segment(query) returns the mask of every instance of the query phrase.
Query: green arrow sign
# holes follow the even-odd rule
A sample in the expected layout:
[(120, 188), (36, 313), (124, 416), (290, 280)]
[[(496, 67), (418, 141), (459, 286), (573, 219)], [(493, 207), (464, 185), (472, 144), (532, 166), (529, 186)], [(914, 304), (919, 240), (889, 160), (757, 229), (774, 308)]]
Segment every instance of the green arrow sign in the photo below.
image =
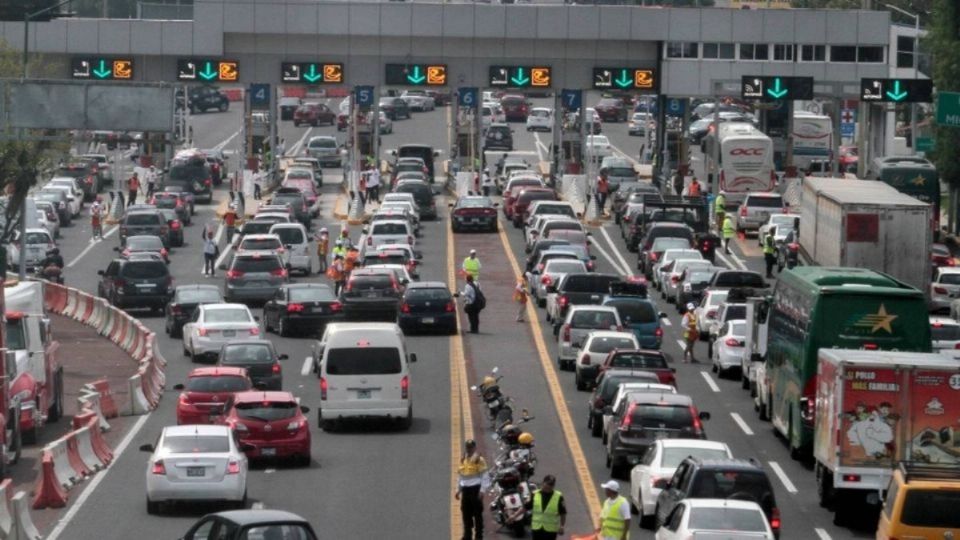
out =
[(303, 74), (303, 79), (309, 82), (315, 82), (321, 78), (322, 74), (318, 73), (316, 64), (310, 64), (309, 68), (306, 73)]
[(780, 77), (774, 78), (774, 84), (773, 88), (768, 88), (766, 91), (769, 96), (775, 99), (779, 99), (784, 97), (788, 92), (787, 88), (782, 88), (782, 81)]
[(209, 81), (215, 79), (219, 73), (213, 69), (212, 62), (205, 62), (204, 70), (199, 73), (199, 76), (203, 79)]
[(633, 79), (630, 75), (628, 69), (622, 69), (620, 73), (620, 77), (614, 81), (616, 85), (622, 88), (627, 88), (633, 85)]
[(104, 79), (108, 78), (112, 73), (112, 69), (106, 67), (106, 61), (102, 59), (99, 62), (99, 67), (93, 70), (92, 72), (97, 78)]
[(515, 76), (510, 79), (512, 83), (517, 86), (525, 86), (530, 82), (530, 78), (524, 75), (524, 67), (518, 67)]
[(894, 80), (894, 86), (893, 91), (888, 90), (884, 93), (894, 102), (901, 101), (908, 96), (908, 92), (904, 91), (901, 91), (901, 84), (899, 80)]
[(407, 74), (407, 80), (411, 83), (417, 85), (422, 84), (426, 80), (426, 76), (421, 73), (420, 66), (416, 65), (412, 68), (412, 72)]

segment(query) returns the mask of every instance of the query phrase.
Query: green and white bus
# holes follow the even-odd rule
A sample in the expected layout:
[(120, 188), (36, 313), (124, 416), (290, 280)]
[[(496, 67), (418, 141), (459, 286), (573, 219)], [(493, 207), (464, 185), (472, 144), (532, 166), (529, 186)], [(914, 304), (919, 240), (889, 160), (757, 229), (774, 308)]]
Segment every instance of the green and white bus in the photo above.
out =
[(802, 266), (782, 273), (764, 311), (767, 327), (767, 345), (765, 366), (769, 397), (762, 415), (770, 418), (775, 427), (788, 441), (792, 457), (797, 458), (809, 454), (813, 440), (818, 349), (827, 348), (930, 352), (932, 347), (926, 302), (922, 292), (884, 274), (857, 268)]

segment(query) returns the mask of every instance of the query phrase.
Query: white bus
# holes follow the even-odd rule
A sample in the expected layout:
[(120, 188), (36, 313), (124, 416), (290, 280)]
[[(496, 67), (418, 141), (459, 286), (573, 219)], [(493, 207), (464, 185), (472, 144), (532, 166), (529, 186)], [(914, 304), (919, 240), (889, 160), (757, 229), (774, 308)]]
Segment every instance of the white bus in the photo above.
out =
[[(773, 140), (748, 122), (725, 122), (719, 124), (717, 135), (712, 133), (705, 137), (702, 145), (705, 172), (715, 174), (719, 185), (714, 187), (714, 192), (720, 191), (724, 192), (728, 208), (737, 205), (745, 198), (747, 193), (772, 191), (775, 187), (776, 181), (773, 158)], [(715, 145), (719, 146), (718, 152)]]
[(802, 111), (795, 111), (793, 122), (793, 163), (801, 170), (807, 171), (813, 161), (830, 161), (834, 147), (832, 119), (828, 116)]

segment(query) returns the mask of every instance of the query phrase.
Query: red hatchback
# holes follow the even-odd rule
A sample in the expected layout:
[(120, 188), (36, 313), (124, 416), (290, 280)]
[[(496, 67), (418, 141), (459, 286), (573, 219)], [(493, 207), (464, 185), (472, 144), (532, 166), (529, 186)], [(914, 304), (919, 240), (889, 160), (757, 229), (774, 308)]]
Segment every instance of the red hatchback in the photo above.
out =
[(176, 384), (173, 389), (182, 391), (178, 400), (176, 413), (178, 425), (191, 424), (208, 424), (215, 423), (217, 417), (223, 413), (225, 405), (235, 393), (250, 391), (253, 386), (245, 368), (231, 367), (201, 367), (193, 370), (189, 375), (186, 384)]
[(676, 387), (675, 369), (670, 367), (663, 352), (655, 350), (633, 349), (615, 349), (610, 351), (600, 367), (601, 371), (612, 369), (625, 369), (647, 371), (656, 374), (661, 384), (667, 384)]
[(536, 200), (558, 200), (557, 196), (554, 190), (550, 188), (529, 187), (521, 191), (512, 202), (512, 206), (510, 214), (515, 227), (521, 228), (523, 224), (525, 216), (525, 212), (532, 202)]
[(325, 105), (314, 103), (306, 103), (297, 108), (294, 113), (293, 123), (296, 128), (303, 124), (307, 124), (315, 127), (324, 124), (333, 125), (337, 122), (337, 117), (335, 113)]
[(231, 427), (241, 442), (250, 446), (246, 453), (249, 458), (292, 458), (298, 465), (309, 466), (311, 459), (311, 439), (308, 420), (305, 414), (309, 412), (308, 407), (300, 406), (297, 399), (290, 392), (272, 391), (248, 391), (234, 395), (229, 408), (222, 422)]
[(526, 122), (530, 108), (524, 95), (505, 95), (501, 98), (500, 103), (504, 113), (505, 120), (508, 122)]

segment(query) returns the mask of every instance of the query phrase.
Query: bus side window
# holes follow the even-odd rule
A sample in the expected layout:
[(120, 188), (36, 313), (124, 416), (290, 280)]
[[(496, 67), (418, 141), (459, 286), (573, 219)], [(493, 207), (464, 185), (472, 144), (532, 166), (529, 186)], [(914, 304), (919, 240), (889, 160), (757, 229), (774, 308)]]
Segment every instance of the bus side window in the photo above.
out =
[(766, 324), (769, 314), (770, 305), (770, 301), (768, 300), (757, 304), (757, 307), (755, 315), (756, 322), (759, 324)]

